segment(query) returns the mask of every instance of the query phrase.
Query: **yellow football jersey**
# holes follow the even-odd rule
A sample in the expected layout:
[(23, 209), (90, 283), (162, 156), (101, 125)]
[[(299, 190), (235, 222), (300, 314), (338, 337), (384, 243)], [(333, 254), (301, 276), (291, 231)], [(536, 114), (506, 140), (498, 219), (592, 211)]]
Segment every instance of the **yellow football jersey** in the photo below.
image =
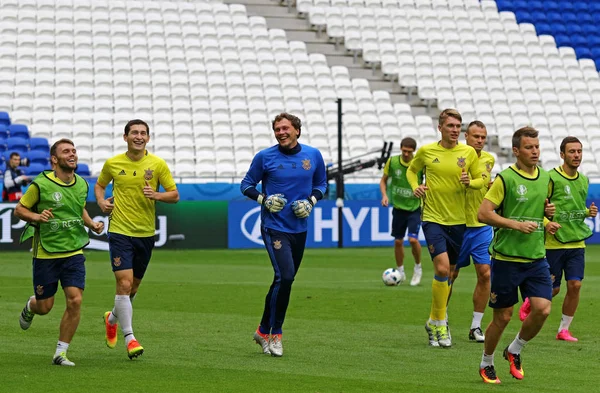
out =
[(481, 188), (483, 184), (482, 174), (478, 166), (478, 156), (473, 147), (459, 143), (451, 149), (447, 149), (441, 146), (438, 141), (421, 147), (417, 152), (407, 171), (407, 178), (414, 191), (418, 186), (417, 173), (425, 167), (425, 181), (428, 188), (423, 203), (422, 221), (433, 222), (444, 225), (457, 225), (466, 223), (465, 204), (466, 186), (461, 183), (460, 179), (463, 169), (472, 177), (470, 188)]
[(143, 191), (146, 181), (155, 191), (161, 186), (167, 191), (176, 190), (176, 184), (167, 165), (164, 160), (146, 151), (145, 157), (138, 161), (133, 161), (124, 152), (107, 160), (97, 181), (99, 185), (106, 187), (112, 180), (113, 184), (114, 208), (110, 216), (108, 232), (121, 234), (134, 237), (149, 237), (155, 235), (155, 201), (149, 199), (144, 196)]
[(467, 227), (482, 227), (487, 225), (479, 222), (477, 219), (478, 210), (489, 188), (489, 184), (491, 180), (491, 172), (495, 164), (495, 159), (489, 152), (481, 151), (478, 162), (479, 169), (482, 173), (482, 177), (484, 183), (482, 189), (477, 189), (467, 188), (466, 193), (466, 204), (465, 208), (466, 218), (466, 223)]

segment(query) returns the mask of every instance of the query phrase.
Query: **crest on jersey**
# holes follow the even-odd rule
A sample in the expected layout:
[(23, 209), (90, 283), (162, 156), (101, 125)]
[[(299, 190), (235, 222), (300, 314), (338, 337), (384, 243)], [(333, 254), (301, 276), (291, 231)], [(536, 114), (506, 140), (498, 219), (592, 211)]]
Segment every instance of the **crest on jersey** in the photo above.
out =
[(554, 284), (556, 278), (554, 274), (552, 274), (551, 276), (551, 280)]
[(60, 202), (62, 200), (63, 196), (61, 192), (54, 192), (52, 195), (52, 199), (57, 202)]
[(571, 189), (569, 185), (565, 185), (564, 188), (564, 192), (568, 195), (572, 194), (571, 193)]
[(457, 159), (457, 163), (458, 167), (463, 168), (465, 168), (466, 164), (466, 158), (464, 157), (460, 157)]
[(44, 287), (41, 285), (37, 285), (36, 290), (36, 294), (40, 296), (43, 295), (44, 291)]
[(150, 169), (146, 169), (145, 171), (144, 169), (144, 179), (148, 181), (152, 179), (153, 179), (153, 174), (154, 170)]
[(311, 168), (311, 164), (310, 159), (304, 159), (306, 160), (302, 160), (302, 168), (306, 170), (310, 170)]
[(430, 244), (428, 247), (429, 250), (431, 254), (435, 253), (435, 248), (433, 244)]
[(490, 295), (490, 303), (494, 304), (495, 302), (496, 304), (497, 298), (497, 294), (493, 292), (491, 292)]
[(516, 191), (519, 195), (524, 196), (528, 191), (526, 186), (522, 184), (520, 184), (519, 186), (518, 184)]
[(487, 172), (491, 172), (492, 170), (492, 164), (488, 162), (487, 164), (486, 162), (486, 168)]
[(275, 240), (273, 243), (273, 245), (274, 249), (278, 250), (282, 248), (281, 240)]
[(121, 264), (121, 257), (114, 257), (113, 260), (113, 264), (115, 267), (119, 267)]

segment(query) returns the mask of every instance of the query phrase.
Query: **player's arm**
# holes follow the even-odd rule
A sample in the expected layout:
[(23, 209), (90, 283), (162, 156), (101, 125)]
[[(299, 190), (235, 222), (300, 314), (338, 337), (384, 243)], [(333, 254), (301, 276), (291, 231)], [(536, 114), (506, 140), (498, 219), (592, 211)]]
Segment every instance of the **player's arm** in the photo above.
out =
[(93, 221), (88, 212), (86, 208), (84, 207), (82, 218), (84, 222), (84, 225), (91, 230), (96, 233), (99, 234), (103, 231), (104, 227), (104, 223), (102, 222), (97, 222)]
[(383, 174), (382, 177), (380, 181), (380, 191), (382, 195), (382, 197), (381, 202), (382, 206), (388, 206), (389, 202), (387, 194), (387, 183), (389, 176), (389, 170), (390, 166), (391, 158), (389, 158), (386, 163), (383, 170)]
[(476, 152), (472, 148), (471, 160), (471, 164), (468, 172), (471, 178), (466, 186), (472, 189), (481, 189), (484, 185), (483, 173), (478, 162), (478, 158)]
[(113, 203), (114, 197), (105, 198), (107, 185), (113, 180), (110, 170), (110, 162), (106, 161), (102, 168), (101, 173), (96, 182), (94, 186), (94, 193), (97, 203), (103, 213), (111, 213), (114, 208), (114, 204)]
[(160, 192), (152, 188), (146, 180), (143, 192), (145, 197), (151, 200), (167, 203), (174, 204), (179, 201), (179, 193), (169, 168), (165, 162), (161, 161), (158, 172), (158, 184), (163, 186), (165, 190), (164, 192)]
[(503, 181), (500, 175), (492, 187), (487, 193), (480, 206), (477, 217), (479, 222), (498, 228), (504, 228), (516, 230), (525, 233), (533, 233), (537, 228), (537, 223), (528, 221), (524, 222), (521, 222), (503, 217), (495, 212), (504, 199), (505, 190)]
[(270, 212), (275, 213), (281, 211), (287, 202), (283, 194), (276, 194), (268, 196), (264, 193), (259, 192), (255, 187), (261, 182), (264, 175), (263, 158), (262, 152), (259, 152), (254, 156), (249, 169), (241, 183), (240, 190), (244, 196), (256, 201), (259, 204), (266, 207)]
[(14, 215), (21, 220), (32, 223), (47, 222), (51, 218), (53, 218), (52, 209), (45, 210), (40, 213), (37, 213), (32, 210), (35, 205), (39, 202), (39, 189), (36, 183), (32, 183), (15, 208)]
[(417, 152), (415, 156), (411, 161), (406, 173), (407, 179), (412, 189), (415, 196), (419, 198), (423, 197), (428, 188), (423, 184), (419, 184), (418, 174), (424, 167), (424, 149), (422, 146)]

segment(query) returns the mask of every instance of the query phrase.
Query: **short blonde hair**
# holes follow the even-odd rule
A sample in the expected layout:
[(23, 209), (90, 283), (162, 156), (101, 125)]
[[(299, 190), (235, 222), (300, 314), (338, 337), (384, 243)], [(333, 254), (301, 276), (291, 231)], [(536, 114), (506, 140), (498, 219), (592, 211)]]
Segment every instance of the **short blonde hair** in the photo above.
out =
[(460, 113), (455, 109), (453, 109), (449, 108), (444, 110), (440, 113), (439, 118), (438, 125), (443, 125), (447, 118), (450, 117), (454, 118), (458, 120), (462, 123), (462, 117)]

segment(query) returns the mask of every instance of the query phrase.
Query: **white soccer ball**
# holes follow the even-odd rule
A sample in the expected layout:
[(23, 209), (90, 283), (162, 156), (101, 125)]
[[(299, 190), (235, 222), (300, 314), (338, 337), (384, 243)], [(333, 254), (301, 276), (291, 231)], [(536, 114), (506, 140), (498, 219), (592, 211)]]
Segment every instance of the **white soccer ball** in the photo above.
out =
[(382, 277), (383, 282), (387, 286), (396, 286), (402, 283), (403, 282), (403, 278), (401, 272), (394, 268), (389, 268), (384, 271)]

